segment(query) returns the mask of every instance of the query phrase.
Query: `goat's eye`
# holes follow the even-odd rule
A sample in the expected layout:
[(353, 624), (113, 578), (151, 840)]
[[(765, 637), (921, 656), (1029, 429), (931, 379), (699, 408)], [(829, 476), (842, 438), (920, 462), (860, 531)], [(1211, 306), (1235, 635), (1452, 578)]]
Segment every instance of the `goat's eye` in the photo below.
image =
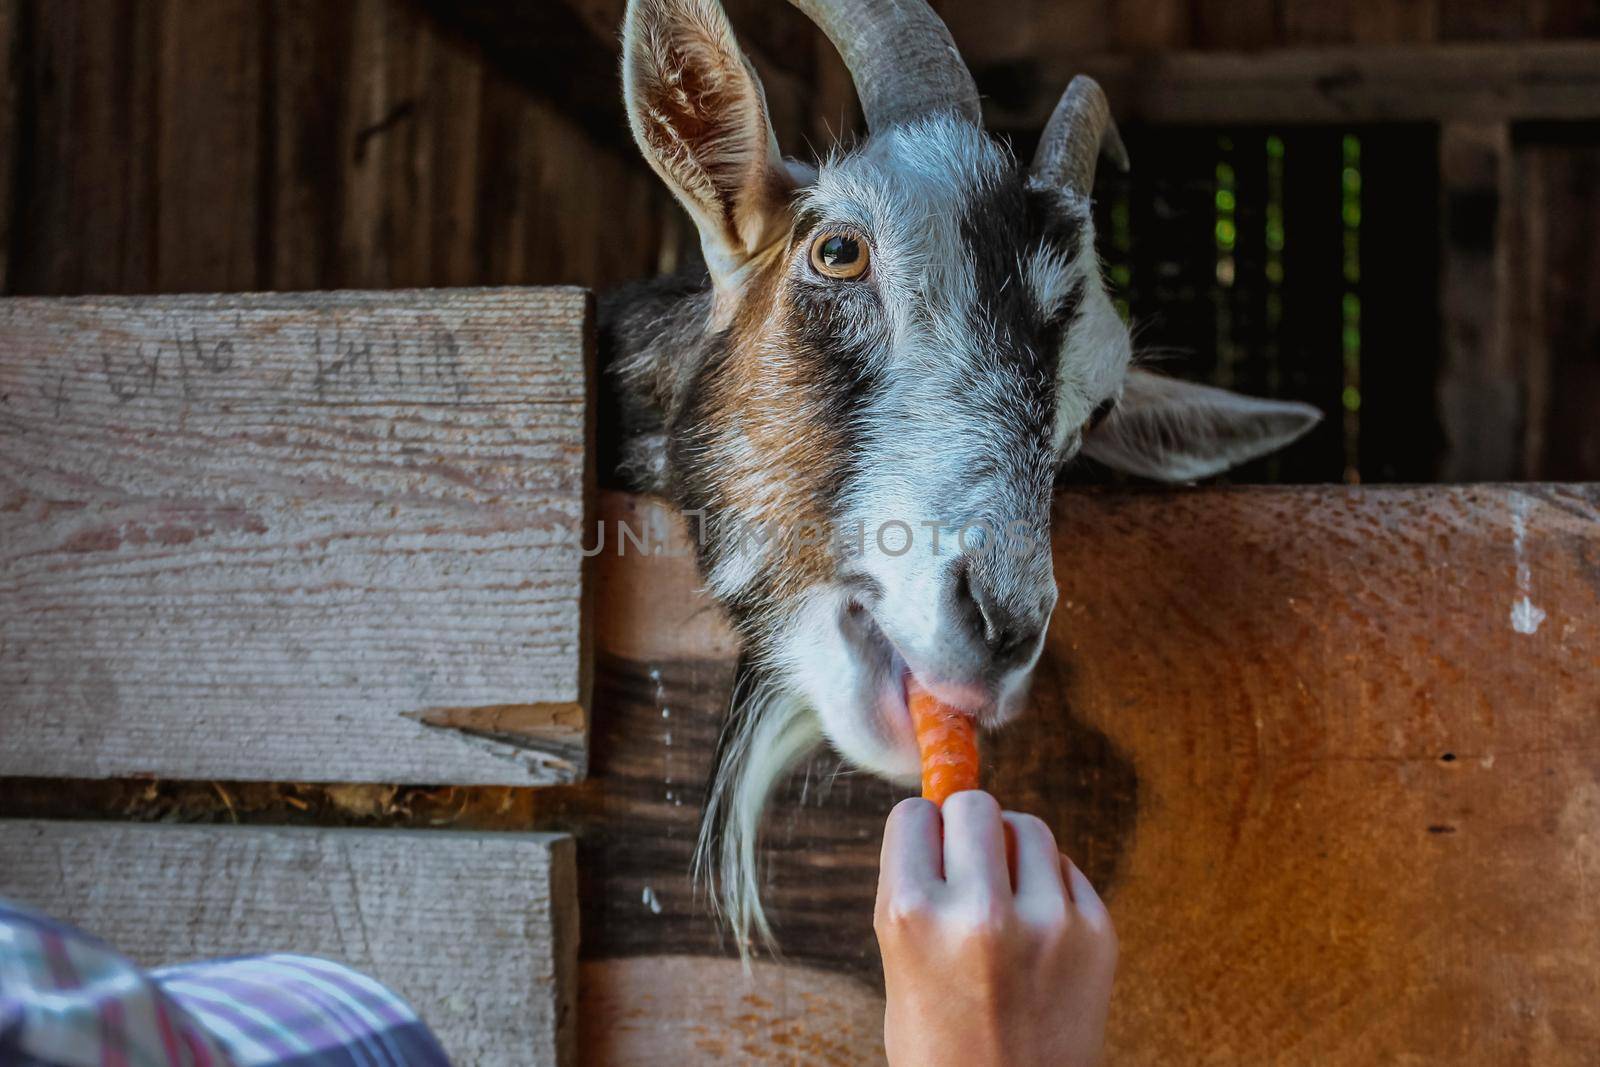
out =
[(1116, 398), (1107, 398), (1094, 409), (1086, 425), (1086, 431), (1091, 432), (1101, 425), (1112, 412), (1116, 405)]
[(843, 233), (823, 233), (812, 242), (810, 257), (812, 267), (820, 274), (826, 277), (845, 280), (858, 278), (866, 272), (869, 258), (866, 246), (859, 238)]

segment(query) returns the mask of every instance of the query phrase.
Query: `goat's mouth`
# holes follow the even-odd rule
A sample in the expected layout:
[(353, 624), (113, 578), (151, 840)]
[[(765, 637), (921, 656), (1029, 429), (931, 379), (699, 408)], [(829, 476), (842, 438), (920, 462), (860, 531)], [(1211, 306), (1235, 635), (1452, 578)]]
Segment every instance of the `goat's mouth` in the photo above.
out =
[(1004, 696), (985, 685), (960, 683), (913, 665), (865, 607), (853, 600), (846, 605), (838, 624), (852, 669), (842, 672), (854, 678), (847, 706), (823, 707), (824, 727), (836, 745), (852, 761), (883, 776), (912, 782), (920, 773), (920, 762), (908, 700), (908, 683), (913, 676), (943, 702), (969, 714), (983, 727), (991, 727), (1007, 717)]

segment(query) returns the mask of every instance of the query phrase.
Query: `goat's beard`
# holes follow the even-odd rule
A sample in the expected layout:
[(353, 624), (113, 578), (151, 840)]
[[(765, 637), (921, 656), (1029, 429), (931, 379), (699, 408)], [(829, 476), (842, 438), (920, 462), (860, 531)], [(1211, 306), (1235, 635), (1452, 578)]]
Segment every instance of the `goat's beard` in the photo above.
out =
[(757, 847), (763, 811), (774, 789), (823, 739), (820, 722), (803, 697), (745, 657), (740, 660), (729, 711), (712, 762), (694, 861), (694, 877), (707, 891), (714, 909), (732, 931), (741, 959), (747, 963), (756, 944), (770, 951), (776, 943), (760, 897), (760, 872)]

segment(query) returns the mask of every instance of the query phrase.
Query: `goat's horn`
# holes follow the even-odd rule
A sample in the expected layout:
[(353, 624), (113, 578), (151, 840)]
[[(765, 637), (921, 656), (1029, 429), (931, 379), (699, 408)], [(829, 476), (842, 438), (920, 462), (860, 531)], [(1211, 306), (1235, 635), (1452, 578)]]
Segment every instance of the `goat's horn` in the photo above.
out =
[(1078, 75), (1071, 81), (1047, 123), (1031, 167), (1034, 176), (1050, 183), (1064, 186), (1079, 197), (1088, 198), (1092, 191), (1098, 158), (1103, 151), (1122, 172), (1129, 169), (1128, 156), (1112, 116), (1106, 96), (1098, 83), (1088, 75)]
[(869, 129), (879, 130), (938, 111), (954, 111), (976, 123), (982, 119), (976, 86), (946, 26), (924, 0), (790, 0), (822, 29), (841, 55), (853, 79)]

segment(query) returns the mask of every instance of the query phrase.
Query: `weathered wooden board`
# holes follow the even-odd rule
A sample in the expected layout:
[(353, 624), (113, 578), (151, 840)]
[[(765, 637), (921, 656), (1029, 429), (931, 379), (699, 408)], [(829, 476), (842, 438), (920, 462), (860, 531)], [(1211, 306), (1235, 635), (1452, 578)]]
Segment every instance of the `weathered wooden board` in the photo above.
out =
[(584, 563), (577, 539), (590, 499), (590, 297), (576, 289), (0, 301), (0, 773), (87, 777), (145, 775), (214, 779), (536, 784), (582, 776), (589, 677), (583, 622)]
[[(1110, 1035), (1113, 1063), (1588, 1064), (1600, 1042), (1600, 903), (1594, 895), (1600, 848), (1600, 487), (1514, 487), (1216, 489), (1166, 493), (1070, 492), (1058, 497), (1056, 569), (1063, 593), (1035, 689), (1033, 713), (986, 745), (986, 780), (1007, 805), (1041, 814), (1110, 900), (1124, 949)], [(877, 956), (869, 922), (882, 820), (898, 791), (819, 758), (780, 792), (770, 823), (768, 893), (788, 963), (744, 979), (686, 874), (713, 740), (732, 677), (732, 639), (702, 596), (689, 558), (599, 556), (594, 776), (584, 785), (523, 793), (514, 819), (577, 832), (584, 926), (584, 1050), (591, 1063), (647, 1063), (653, 1048), (695, 1049), (753, 1063), (879, 1063)], [(670, 519), (647, 500), (606, 496), (602, 516), (670, 530)]]
[(738, 961), (689, 956), (650, 957), (588, 961), (581, 965), (579, 1039), (585, 1063), (617, 1067), (656, 1067), (663, 1064), (744, 1063), (798, 1065), (883, 1064), (883, 1000), (848, 976), (801, 965), (756, 961), (747, 973)]
[(1538, 341), (1522, 342), (1510, 309), (1520, 277), (1512, 262), (1517, 242), (1511, 239), (1514, 200), (1510, 126), (1505, 123), (1447, 123), (1441, 128), (1440, 147), (1443, 216), (1439, 239), (1440, 271), (1439, 288), (1442, 358), (1438, 383), (1439, 417), (1447, 443), (1439, 476), (1450, 481), (1505, 480), (1521, 475), (1521, 435), (1525, 418), (1523, 388), (1529, 354)]
[[(602, 41), (586, 47), (569, 33), (534, 40), (519, 54), (515, 40), (490, 39), (483, 48), (442, 24), (466, 19), (468, 7), (506, 8), (498, 2), (436, 4), (451, 19), (434, 18), (422, 3), (376, 0), (331, 4), (308, 0), (0, 0), (0, 261), (0, 291), (33, 295), (573, 283), (594, 287), (616, 284), (655, 271), (663, 232), (681, 210), (635, 150), (623, 121), (613, 22)], [(529, 55), (541, 61), (501, 73)]]
[(1521, 350), (1519, 393), (1525, 400), (1520, 477), (1570, 481), (1600, 480), (1600, 332), (1600, 243), (1593, 238), (1600, 230), (1600, 126), (1518, 127), (1511, 169), (1512, 181), (1507, 193), (1512, 244), (1507, 260), (1511, 330)]
[(1580, 120), (1600, 117), (1600, 44), (1575, 42), (1277, 49), (1258, 52), (1175, 52), (1140, 55), (1046, 52), (1043, 57), (974, 66), (990, 123), (1004, 129), (1039, 129), (1068, 81), (1076, 73), (1090, 73), (1103, 83), (1119, 121), (1213, 124), (1424, 121)]
[(20, 21), (19, 0), (0, 0), (0, 143), (9, 146), (0, 160), (0, 294), (9, 290), (10, 264), (13, 253), (13, 205), (18, 168), (16, 147), (18, 143), (19, 101), (18, 53), (20, 49)]
[(562, 835), (186, 826), (0, 820), (0, 893), (87, 929), (145, 966), (260, 952), (293, 952), (335, 959), (372, 975), (402, 994), (439, 1037), (455, 1063), (512, 1067), (576, 1063), (576, 902), (573, 842)]

